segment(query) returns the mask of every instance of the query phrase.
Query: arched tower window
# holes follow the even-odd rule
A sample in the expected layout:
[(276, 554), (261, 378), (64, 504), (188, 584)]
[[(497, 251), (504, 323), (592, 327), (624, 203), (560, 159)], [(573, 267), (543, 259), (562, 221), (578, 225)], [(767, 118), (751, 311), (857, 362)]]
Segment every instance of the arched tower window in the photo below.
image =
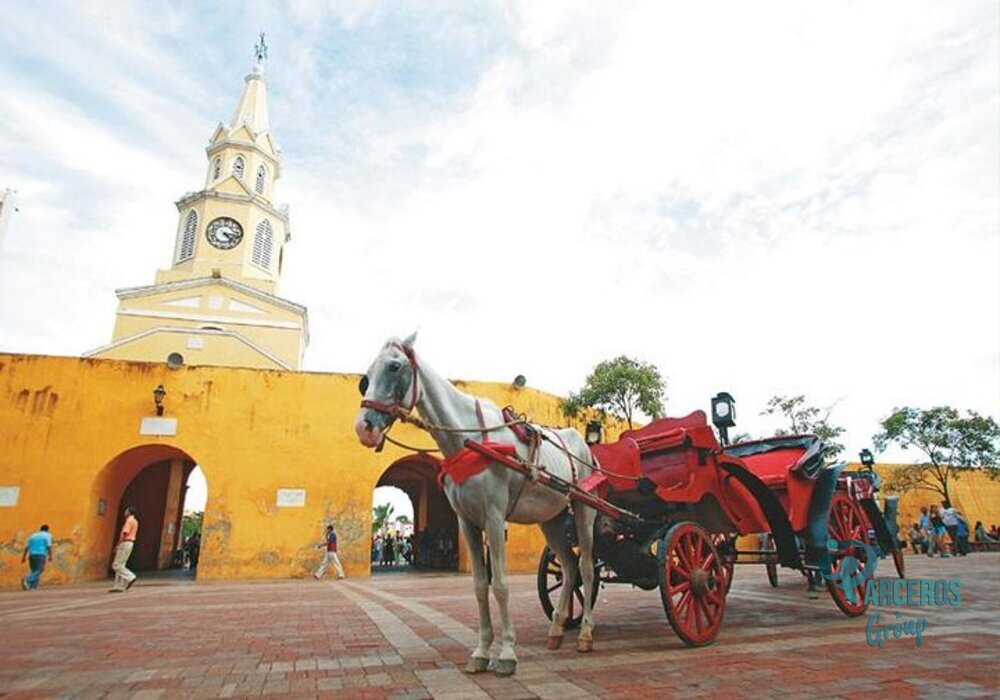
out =
[(190, 210), (185, 219), (183, 230), (179, 244), (176, 260), (178, 263), (189, 259), (193, 257), (198, 221), (198, 216), (195, 210)]
[(255, 191), (259, 194), (263, 194), (265, 189), (266, 179), (266, 169), (264, 165), (260, 165), (257, 170), (255, 185)]
[(257, 265), (266, 269), (270, 268), (273, 245), (273, 231), (269, 221), (265, 219), (257, 225), (253, 244), (252, 255), (252, 262)]
[(243, 180), (245, 168), (245, 159), (241, 156), (237, 156), (233, 163), (232, 169), (232, 173), (238, 178)]
[(217, 158), (214, 163), (213, 168), (212, 180), (214, 181), (218, 180), (221, 174), (222, 163), (221, 159)]

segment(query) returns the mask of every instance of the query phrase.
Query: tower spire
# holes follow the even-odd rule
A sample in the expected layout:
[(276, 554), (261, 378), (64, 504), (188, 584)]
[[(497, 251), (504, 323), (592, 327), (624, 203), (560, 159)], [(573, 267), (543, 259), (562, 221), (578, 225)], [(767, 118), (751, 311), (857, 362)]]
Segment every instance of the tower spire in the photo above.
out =
[(250, 73), (245, 77), (246, 84), (242, 95), (235, 111), (230, 125), (231, 129), (236, 129), (242, 124), (246, 125), (254, 136), (261, 134), (269, 130), (264, 68), (263, 64), (268, 54), (268, 48), (265, 42), (265, 36), (262, 31), (254, 47), (256, 59)]

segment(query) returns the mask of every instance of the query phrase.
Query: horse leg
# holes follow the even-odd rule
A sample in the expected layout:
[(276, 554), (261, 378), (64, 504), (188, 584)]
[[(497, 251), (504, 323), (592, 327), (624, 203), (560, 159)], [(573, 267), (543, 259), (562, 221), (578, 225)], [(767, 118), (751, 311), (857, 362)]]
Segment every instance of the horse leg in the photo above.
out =
[(547, 648), (553, 650), (560, 648), (564, 638), (564, 626), (567, 618), (571, 597), (575, 588), (577, 569), (577, 565), (565, 533), (563, 512), (557, 517), (540, 525), (549, 548), (555, 555), (560, 565), (563, 575), (562, 586), (557, 604), (553, 611), (552, 618), (547, 635)]
[(495, 673), (499, 676), (509, 676), (515, 672), (517, 661), (515, 650), (516, 637), (515, 630), (510, 618), (508, 606), (509, 594), (506, 566), (504, 519), (502, 512), (495, 511), (488, 514), (486, 522), (486, 533), (492, 568), (492, 590), (499, 609), (502, 631), (500, 652), (495, 667)]
[(488, 593), (489, 586), (485, 563), (483, 559), (482, 530), (461, 516), (457, 517), (469, 551), (472, 569), (475, 594), (478, 606), (479, 627), (478, 632), (478, 642), (465, 669), (465, 673), (479, 673), (487, 670), (490, 659), (490, 649), (494, 638), (494, 634), (490, 615)]
[(579, 505), (575, 510), (574, 515), (576, 523), (577, 537), (580, 551), (579, 565), (583, 586), (583, 613), (577, 645), (578, 652), (590, 652), (593, 647), (593, 636), (594, 624), (592, 614), (592, 606), (594, 587), (596, 583), (594, 579), (594, 562), (593, 553), (595, 510)]

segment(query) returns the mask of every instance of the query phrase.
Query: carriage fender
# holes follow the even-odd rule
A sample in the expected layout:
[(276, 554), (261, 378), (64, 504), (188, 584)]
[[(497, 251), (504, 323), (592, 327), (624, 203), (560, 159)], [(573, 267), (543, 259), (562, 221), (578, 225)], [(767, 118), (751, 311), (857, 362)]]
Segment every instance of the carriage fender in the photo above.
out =
[[(886, 553), (892, 553), (898, 551), (898, 541), (892, 535), (892, 530), (889, 524), (889, 519), (883, 516), (873, 499), (861, 499), (860, 503), (870, 522), (881, 550)], [(889, 502), (892, 498), (894, 507), (899, 497), (887, 497), (886, 511), (891, 517), (895, 525), (895, 509), (890, 507)]]
[(718, 466), (738, 480), (756, 500), (767, 519), (775, 544), (779, 562), (783, 567), (798, 568), (800, 563), (797, 541), (787, 515), (777, 496), (765, 485), (761, 479), (749, 471), (740, 461), (728, 458), (723, 454), (718, 457)]
[(808, 523), (806, 531), (807, 548), (825, 551), (827, 547), (829, 510), (840, 473), (846, 467), (846, 462), (838, 462), (827, 466), (823, 469), (817, 478), (808, 512)]

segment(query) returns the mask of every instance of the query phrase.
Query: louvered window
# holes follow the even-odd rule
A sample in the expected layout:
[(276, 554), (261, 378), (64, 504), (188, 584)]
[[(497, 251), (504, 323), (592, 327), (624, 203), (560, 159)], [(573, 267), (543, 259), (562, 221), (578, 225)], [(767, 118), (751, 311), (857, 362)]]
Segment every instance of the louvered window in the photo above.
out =
[(245, 162), (242, 156), (237, 156), (233, 163), (232, 170), (233, 174), (238, 178), (242, 179), (244, 175), (245, 167)]
[(256, 193), (260, 194), (264, 193), (266, 177), (266, 168), (262, 165), (258, 168), (256, 177), (255, 188)]
[(273, 244), (273, 231), (269, 221), (265, 219), (257, 225), (253, 244), (252, 255), (252, 262), (257, 265), (266, 269), (270, 269)]
[(214, 163), (213, 170), (213, 175), (212, 177), (213, 181), (218, 180), (221, 174), (222, 163), (221, 159), (216, 159)]
[(192, 209), (186, 217), (183, 230), (179, 244), (176, 261), (182, 262), (193, 257), (198, 221), (197, 213)]

